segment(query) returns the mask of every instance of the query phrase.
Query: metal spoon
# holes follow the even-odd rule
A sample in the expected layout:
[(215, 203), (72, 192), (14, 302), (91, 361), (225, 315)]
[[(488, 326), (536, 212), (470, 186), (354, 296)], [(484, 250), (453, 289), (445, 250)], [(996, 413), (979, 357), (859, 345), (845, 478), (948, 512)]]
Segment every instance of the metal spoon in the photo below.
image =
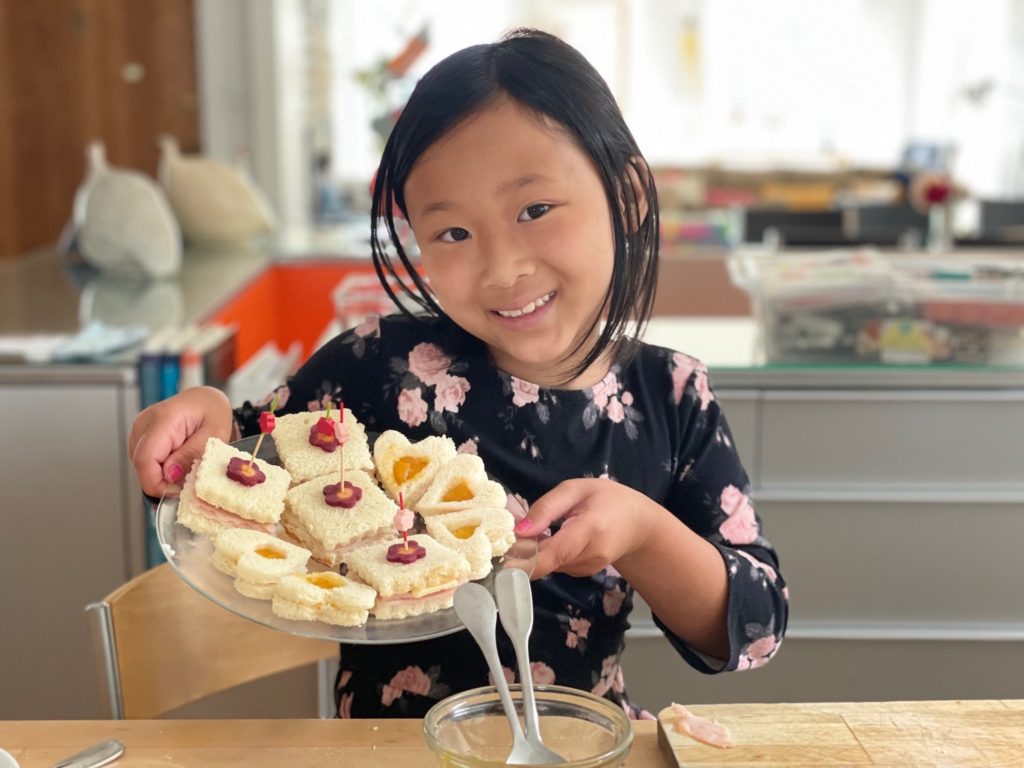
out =
[(529, 764), (533, 761), (532, 748), (526, 740), (502, 670), (496, 642), (497, 609), (493, 598), (486, 588), (474, 582), (469, 582), (458, 587), (454, 595), (454, 607), (457, 615), (470, 632), (483, 653), (496, 687), (513, 735), (513, 747), (505, 764)]
[(512, 641), (516, 653), (523, 698), (523, 706), (526, 722), (526, 739), (530, 747), (529, 763), (537, 765), (565, 763), (565, 759), (545, 746), (542, 741), (529, 661), (528, 642), (533, 623), (533, 600), (529, 577), (523, 570), (507, 569), (498, 573), (495, 579), (495, 592), (501, 623)]

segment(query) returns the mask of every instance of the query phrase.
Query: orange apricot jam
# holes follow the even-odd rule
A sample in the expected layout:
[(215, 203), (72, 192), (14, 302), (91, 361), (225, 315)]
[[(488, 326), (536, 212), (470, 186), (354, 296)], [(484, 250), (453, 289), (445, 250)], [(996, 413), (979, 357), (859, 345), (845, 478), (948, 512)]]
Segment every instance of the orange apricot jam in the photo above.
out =
[(306, 580), (311, 584), (326, 590), (344, 586), (346, 582), (340, 575), (332, 572), (320, 572), (306, 575)]
[(285, 559), (286, 555), (279, 550), (270, 546), (263, 546), (256, 549), (255, 552), (258, 556), (268, 559)]
[(393, 468), (393, 472), (396, 483), (402, 484), (410, 480), (420, 473), (429, 463), (427, 459), (411, 456), (403, 456), (395, 461)]
[(462, 540), (468, 539), (474, 534), (478, 527), (477, 525), (466, 525), (452, 530), (452, 535), (456, 538)]
[(473, 492), (465, 481), (459, 481), (446, 492), (442, 499), (443, 502), (455, 502), (471, 500), (475, 497)]

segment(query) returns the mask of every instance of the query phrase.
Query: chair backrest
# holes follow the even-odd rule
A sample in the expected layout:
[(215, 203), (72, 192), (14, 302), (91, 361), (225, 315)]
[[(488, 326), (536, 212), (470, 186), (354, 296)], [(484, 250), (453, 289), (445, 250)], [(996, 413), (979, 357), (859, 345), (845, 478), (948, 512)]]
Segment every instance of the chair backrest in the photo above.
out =
[(165, 563), (127, 582), (100, 602), (87, 606), (96, 640), (101, 689), (113, 719), (145, 719), (158, 717), (187, 703), (253, 680), (338, 655), (338, 644), (329, 641), (304, 638), (277, 631), (236, 616), (197, 593)]

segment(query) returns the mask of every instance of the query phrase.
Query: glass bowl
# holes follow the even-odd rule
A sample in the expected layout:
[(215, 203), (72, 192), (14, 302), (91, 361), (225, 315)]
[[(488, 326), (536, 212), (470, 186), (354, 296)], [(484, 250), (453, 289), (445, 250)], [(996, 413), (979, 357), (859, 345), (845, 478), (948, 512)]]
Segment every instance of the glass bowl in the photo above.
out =
[[(608, 700), (580, 690), (553, 685), (535, 687), (542, 737), (545, 745), (567, 759), (566, 767), (575, 768), (591, 768), (620, 765), (630, 750), (633, 738), (632, 725), (622, 708)], [(430, 709), (424, 720), (424, 733), (428, 745), (438, 758), (441, 765), (456, 768), (481, 768), (504, 765), (512, 746), (511, 732), (495, 687), (481, 687), (456, 694), (439, 702)], [(518, 712), (522, 715), (521, 687), (514, 685), (509, 687)]]

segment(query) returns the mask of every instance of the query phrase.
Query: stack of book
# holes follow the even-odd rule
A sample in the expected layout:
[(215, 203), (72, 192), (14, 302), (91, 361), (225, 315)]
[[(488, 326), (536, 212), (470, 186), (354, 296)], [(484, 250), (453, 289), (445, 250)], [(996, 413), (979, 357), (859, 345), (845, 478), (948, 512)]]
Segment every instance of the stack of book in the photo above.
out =
[(174, 395), (186, 388), (205, 384), (223, 389), (235, 368), (236, 327), (217, 324), (167, 329), (154, 334), (146, 343), (140, 353), (138, 362), (141, 409)]

